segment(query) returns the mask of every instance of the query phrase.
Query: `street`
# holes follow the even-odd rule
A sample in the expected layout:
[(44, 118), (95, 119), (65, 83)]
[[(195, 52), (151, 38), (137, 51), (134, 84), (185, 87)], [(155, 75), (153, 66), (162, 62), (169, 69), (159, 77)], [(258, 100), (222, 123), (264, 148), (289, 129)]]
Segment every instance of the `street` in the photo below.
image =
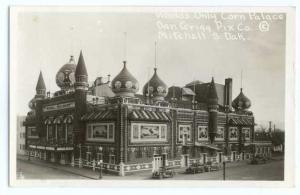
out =
[[(282, 160), (277, 160), (273, 161), (270, 161), (265, 164), (253, 165), (247, 164), (246, 162), (242, 162), (238, 164), (235, 166), (233, 166), (226, 168), (226, 180), (283, 180), (284, 178), (284, 161)], [(200, 180), (222, 180), (223, 178), (223, 170), (221, 169), (222, 170), (217, 171), (195, 174), (183, 174), (177, 175), (173, 178), (169, 179), (183, 180), (181, 179)]]
[[(17, 175), (19, 179), (98, 179), (99, 173), (90, 169), (86, 169), (75, 167), (68, 166), (56, 165), (50, 163), (33, 160), (29, 161), (22, 159), (17, 159)], [(284, 180), (284, 161), (277, 159), (269, 161), (265, 164), (251, 165), (246, 162), (238, 162), (230, 163), (226, 165), (226, 180)], [(177, 174), (172, 178), (168, 178), (165, 180), (223, 180), (223, 170), (194, 174), (188, 174), (184, 173), (184, 168), (175, 170)], [(137, 173), (133, 175), (124, 176), (124, 177), (105, 174), (103, 175), (103, 179), (108, 180), (140, 180), (151, 179), (151, 172), (148, 171), (146, 172)]]

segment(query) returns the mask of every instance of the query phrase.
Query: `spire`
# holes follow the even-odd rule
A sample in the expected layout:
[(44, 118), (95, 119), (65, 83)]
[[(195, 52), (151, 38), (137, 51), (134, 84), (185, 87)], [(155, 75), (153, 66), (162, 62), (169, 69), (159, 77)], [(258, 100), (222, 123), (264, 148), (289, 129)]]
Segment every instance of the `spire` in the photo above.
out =
[(243, 70), (241, 70), (241, 90), (242, 92), (243, 84)]
[(127, 32), (124, 32), (124, 62), (126, 62), (127, 58)]
[(155, 69), (154, 69), (156, 73), (157, 65), (157, 43), (155, 40), (155, 54), (154, 59), (155, 57), (154, 62)]
[(46, 90), (46, 88), (42, 73), (42, 72), (41, 70), (39, 76), (38, 81), (36, 87), (37, 92), (39, 90)]
[(85, 63), (82, 52), (82, 51), (81, 49), (76, 69), (75, 74), (76, 78), (78, 76), (88, 76)]
[(218, 103), (218, 98), (216, 88), (214, 81), (214, 80), (213, 76), (211, 82), (209, 85), (207, 96), (208, 100), (208, 104), (213, 105), (217, 105)]

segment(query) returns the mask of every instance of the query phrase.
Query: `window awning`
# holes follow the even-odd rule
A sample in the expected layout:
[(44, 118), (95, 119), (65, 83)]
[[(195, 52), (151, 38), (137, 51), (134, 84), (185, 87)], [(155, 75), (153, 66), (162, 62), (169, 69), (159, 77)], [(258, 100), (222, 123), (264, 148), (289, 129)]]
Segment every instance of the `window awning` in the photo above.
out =
[(195, 142), (195, 146), (202, 147), (210, 148), (211, 149), (221, 151), (222, 149), (215, 145), (211, 144), (206, 144), (198, 142)]
[(231, 118), (229, 121), (230, 124), (237, 125), (253, 125), (253, 123), (251, 119), (243, 118)]
[(63, 120), (62, 121), (62, 117), (58, 117), (54, 119), (53, 123), (56, 124), (61, 124)]
[(73, 119), (74, 119), (73, 115), (68, 115), (64, 120), (63, 122), (66, 123), (72, 123)]
[(86, 114), (81, 117), (81, 120), (86, 121), (104, 120), (111, 119), (115, 119), (115, 115), (113, 111), (111, 110), (100, 110), (96, 111), (90, 112)]
[(166, 112), (151, 111), (147, 110), (133, 110), (131, 113), (129, 118), (133, 120), (149, 120), (154, 121), (152, 120), (163, 121), (170, 121), (171, 119), (170, 114)]
[(46, 124), (44, 125), (48, 125), (52, 124), (53, 119), (51, 118), (47, 118), (44, 123)]

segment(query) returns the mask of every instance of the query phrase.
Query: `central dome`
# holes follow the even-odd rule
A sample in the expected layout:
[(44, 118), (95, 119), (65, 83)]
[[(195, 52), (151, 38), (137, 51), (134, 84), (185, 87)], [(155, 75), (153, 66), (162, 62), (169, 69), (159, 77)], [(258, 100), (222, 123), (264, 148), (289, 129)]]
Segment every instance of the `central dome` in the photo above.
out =
[(69, 62), (62, 66), (59, 70), (56, 75), (56, 82), (59, 87), (63, 90), (69, 90), (69, 89), (73, 88), (75, 81), (75, 71), (76, 67), (75, 62), (73, 56), (71, 56)]
[(242, 87), (240, 93), (235, 99), (234, 99), (232, 103), (232, 107), (236, 110), (245, 110), (251, 107), (251, 103), (250, 99), (245, 96), (242, 90)]
[(146, 96), (153, 95), (153, 99), (156, 100), (164, 100), (164, 98), (167, 94), (168, 89), (166, 84), (158, 77), (157, 72), (157, 68), (154, 68), (154, 74), (150, 80), (144, 85), (143, 90), (143, 95)]
[(138, 90), (139, 89), (138, 82), (131, 73), (127, 70), (126, 65), (126, 61), (124, 61), (124, 66), (120, 73), (112, 80), (112, 91), (118, 96), (126, 96), (133, 97), (134, 95)]

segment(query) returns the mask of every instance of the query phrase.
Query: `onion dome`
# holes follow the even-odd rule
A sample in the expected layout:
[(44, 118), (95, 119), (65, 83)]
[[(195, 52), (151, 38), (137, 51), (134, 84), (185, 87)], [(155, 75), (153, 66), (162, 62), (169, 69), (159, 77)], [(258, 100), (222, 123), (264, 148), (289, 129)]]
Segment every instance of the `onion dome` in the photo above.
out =
[(249, 108), (250, 108), (251, 104), (251, 103), (250, 99), (245, 96), (242, 90), (242, 87), (240, 93), (235, 99), (234, 99), (232, 103), (232, 107), (236, 110), (245, 110)]
[(127, 71), (126, 65), (126, 61), (124, 61), (124, 66), (120, 73), (112, 80), (112, 91), (118, 96), (126, 96), (133, 97), (134, 95), (138, 90), (139, 89), (138, 82), (128, 70)]
[(158, 77), (157, 72), (157, 68), (154, 68), (154, 74), (150, 80), (144, 85), (143, 90), (143, 95), (146, 96), (152, 95), (153, 99), (156, 100), (164, 100), (164, 97), (166, 97), (168, 90), (167, 85)]
[(75, 62), (73, 56), (71, 56), (69, 62), (62, 66), (59, 70), (56, 75), (56, 82), (59, 87), (63, 90), (67, 90), (71, 89), (74, 85), (75, 81), (75, 71), (76, 67)]
[(208, 87), (207, 100), (208, 105), (218, 105), (218, 97), (215, 84), (214, 82), (214, 78), (212, 78), (212, 80)]

